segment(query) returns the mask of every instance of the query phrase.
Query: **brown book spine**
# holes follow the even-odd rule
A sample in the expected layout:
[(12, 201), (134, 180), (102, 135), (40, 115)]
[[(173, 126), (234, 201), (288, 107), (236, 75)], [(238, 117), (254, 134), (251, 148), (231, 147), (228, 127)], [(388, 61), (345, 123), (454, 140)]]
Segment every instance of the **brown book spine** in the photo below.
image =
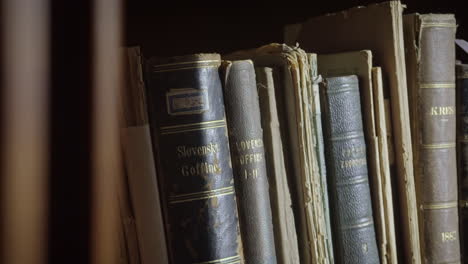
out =
[(455, 50), (454, 43), (456, 27), (454, 15), (420, 15), (416, 14), (405, 16), (405, 33), (406, 37), (409, 95), (411, 110), (412, 134), (414, 147), (415, 175), (421, 247), (423, 263), (460, 263), (460, 258), (458, 215), (457, 174), (456, 161), (455, 69)]

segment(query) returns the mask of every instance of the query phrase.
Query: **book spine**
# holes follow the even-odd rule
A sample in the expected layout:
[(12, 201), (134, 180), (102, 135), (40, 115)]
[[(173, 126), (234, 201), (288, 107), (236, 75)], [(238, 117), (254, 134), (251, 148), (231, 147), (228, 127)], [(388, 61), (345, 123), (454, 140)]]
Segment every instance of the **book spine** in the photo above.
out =
[(459, 161), (458, 170), (459, 180), (458, 178), (459, 188), (459, 212), (460, 216), (459, 220), (461, 252), (462, 263), (468, 263), (468, 226), (465, 224), (468, 223), (468, 65), (457, 65), (457, 110), (458, 114), (457, 119), (458, 126), (457, 130), (458, 146), (458, 159)]
[(241, 263), (239, 230), (228, 139), (221, 82), (219, 74), (220, 58), (219, 54), (197, 54), (187, 56), (170, 58), (165, 60), (151, 60), (148, 65), (148, 99), (150, 123), (155, 144), (155, 151), (159, 168), (158, 174), (162, 188), (162, 199), (171, 263), (214, 263), (225, 264)]
[(323, 124), (326, 146), (326, 159), (331, 197), (334, 240), (334, 256), (337, 263), (379, 263), (379, 259), (372, 212), (372, 207), (367, 167), (366, 148), (364, 137), (358, 81), (355, 75), (341, 77), (327, 78), (321, 91)]
[(229, 62), (226, 67), (226, 84), (224, 88), (224, 93), (233, 167), (239, 210), (239, 215), (245, 262), (255, 264), (276, 264), (276, 259), (269, 194), (268, 181), (265, 160), (265, 155), (258, 97), (253, 63), (249, 60)]
[(454, 45), (456, 26), (455, 18), (451, 15), (421, 15), (416, 17), (417, 36), (419, 40), (417, 52), (416, 85), (410, 88), (414, 94), (412, 122), (414, 122), (415, 128), (413, 132), (415, 153), (415, 176), (419, 211), (419, 216), (422, 257), (425, 263), (458, 263), (460, 259), (458, 216), (458, 211), (456, 153), (456, 118), (455, 59), (455, 49)]
[(141, 263), (168, 264), (166, 240), (160, 197), (160, 187), (157, 179), (148, 117), (144, 83), (141, 51), (138, 46), (124, 49), (125, 57), (125, 74), (126, 84), (122, 90), (121, 117), (123, 125), (120, 131), (120, 135), (122, 150), (122, 156), (126, 173), (123, 183), (129, 195), (136, 228), (138, 241), (137, 245), (139, 250)]
[(327, 178), (326, 164), (324, 142), (323, 131), (322, 127), (320, 98), (319, 87), (319, 83), (322, 79), (318, 74), (317, 55), (312, 56), (309, 53), (310, 64), (311, 62), (312, 88), (312, 96), (313, 118), (315, 137), (316, 143), (315, 148), (321, 181), (321, 191), (323, 199), (323, 211), (325, 220), (326, 230), (325, 236), (327, 249), (329, 262), (334, 264), (333, 244), (331, 226), (329, 202)]
[(265, 67), (255, 68), (261, 116), (261, 122), (264, 134), (265, 154), (270, 192), (270, 196), (275, 244), (277, 260), (278, 264), (299, 263), (299, 253), (296, 229), (294, 219), (291, 196), (286, 169), (282, 138), (278, 116), (275, 92), (274, 73), (277, 69)]

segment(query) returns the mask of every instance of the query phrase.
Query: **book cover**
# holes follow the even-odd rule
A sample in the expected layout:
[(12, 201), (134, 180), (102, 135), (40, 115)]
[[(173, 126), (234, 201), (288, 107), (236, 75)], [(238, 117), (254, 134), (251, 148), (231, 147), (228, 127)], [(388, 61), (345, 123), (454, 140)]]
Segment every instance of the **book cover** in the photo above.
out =
[(285, 159), (283, 148), (283, 140), (278, 113), (275, 91), (275, 84), (274, 80), (278, 73), (278, 68), (262, 67), (255, 67), (261, 117), (261, 122), (264, 134), (265, 154), (270, 190), (270, 196), (277, 261), (280, 264), (299, 263), (299, 256), (297, 236), (292, 207), (291, 192), (286, 170)]
[(219, 74), (219, 68), (221, 61), (219, 54), (196, 54), (164, 59), (150, 59), (147, 70), (149, 114), (152, 136), (155, 142), (158, 166), (158, 175), (162, 188), (162, 201), (171, 263), (241, 263), (242, 255), (235, 192), (225, 114), (221, 80)]
[(390, 103), (394, 144), (397, 185), (400, 204), (396, 207), (399, 211), (401, 226), (402, 239), (398, 243), (404, 244), (405, 254), (405, 262), (410, 263), (421, 263), (417, 216), (416, 197), (414, 183), (411, 135), (406, 80), (404, 45), (403, 40), (403, 20), (402, 16), (403, 6), (399, 1), (389, 1), (362, 7), (358, 7), (335, 13), (309, 19), (302, 24), (300, 31), (294, 41), (300, 43), (302, 48), (322, 54), (368, 49), (373, 51), (373, 62), (382, 67), (383, 78), (388, 81), (387, 89), (391, 99)]
[(276, 258), (272, 221), (267, 172), (266, 166), (263, 133), (261, 125), (260, 110), (253, 62), (249, 60), (240, 60), (236, 61), (227, 61), (223, 62), (224, 80), (224, 97), (232, 162), (239, 212), (239, 218), (245, 263), (272, 264), (277, 263)]
[(285, 143), (284, 148), (288, 158), (286, 163), (288, 176), (292, 186), (292, 195), (301, 262), (308, 263), (313, 262), (326, 263), (330, 261), (327, 250), (326, 226), (320, 176), (318, 163), (314, 145), (313, 113), (309, 107), (313, 104), (310, 100), (311, 70), (307, 55), (302, 49), (294, 48), (281, 44), (272, 43), (255, 49), (236, 52), (224, 57), (228, 59), (253, 59), (255, 66), (276, 67), (280, 72), (279, 77), (275, 85), (275, 90), (278, 100), (278, 110)]
[(138, 247), (141, 260), (141, 264), (153, 263), (168, 264), (166, 240), (160, 197), (160, 187), (157, 178), (148, 118), (145, 92), (146, 92), (143, 78), (141, 53), (139, 47), (133, 47), (124, 49), (124, 60), (126, 85), (123, 87), (121, 109), (122, 115), (121, 142), (126, 173), (126, 182), (133, 211), (138, 240)]
[[(391, 254), (396, 252), (395, 240), (391, 242), (387, 240), (388, 234), (387, 230), (389, 222), (393, 223), (393, 211), (393, 207), (387, 205), (392, 202), (392, 197), (391, 192), (384, 192), (383, 183), (390, 181), (389, 174), (382, 174), (381, 154), (383, 153), (382, 146), (378, 144), (380, 138), (377, 134), (377, 120), (375, 108), (381, 103), (383, 108), (383, 101), (379, 102), (374, 99), (374, 95), (372, 69), (372, 52), (367, 50), (349, 52), (321, 55), (318, 56), (318, 66), (319, 72), (324, 78), (347, 75), (355, 75), (359, 78), (360, 85), (361, 107), (363, 120), (364, 132), (367, 148), (368, 166), (368, 170), (371, 189), (373, 210), (374, 214), (376, 231), (379, 250), (381, 256), (386, 256), (382, 258), (382, 263), (387, 263), (387, 256), (391, 263), (396, 262), (396, 255)], [(394, 229), (388, 231), (395, 233)], [(379, 123), (380, 127), (384, 124)]]
[(318, 65), (317, 54), (308, 53), (308, 57), (310, 65), (311, 86), (309, 85), (310, 89), (311, 107), (310, 111), (312, 112), (314, 133), (313, 133), (315, 149), (320, 177), (320, 181), (323, 204), (323, 212), (325, 220), (326, 230), (326, 234), (324, 234), (326, 241), (328, 256), (330, 263), (334, 263), (333, 243), (332, 238), (331, 224), (328, 189), (326, 165), (322, 120), (319, 88), (319, 84), (322, 80), (322, 76), (318, 73)]
[(380, 178), (381, 179), (380, 184), (382, 192), (383, 208), (382, 208), (385, 221), (383, 232), (380, 240), (381, 258), (382, 262), (391, 263), (398, 263), (398, 257), (396, 239), (395, 214), (394, 207), (393, 183), (392, 179), (394, 175), (391, 170), (391, 166), (393, 159), (393, 153), (389, 151), (389, 136), (388, 131), (392, 129), (388, 127), (388, 123), (386, 115), (383, 83), (381, 67), (372, 67), (372, 82), (375, 116), (376, 132), (378, 148), (379, 149), (378, 156), (380, 164), (379, 168)]
[(430, 15), (411, 14), (404, 16), (404, 24), (406, 51), (409, 102), (411, 102), (410, 112), (414, 159), (414, 171), (418, 209), (418, 219), (420, 232), (421, 256), (424, 263), (455, 263), (460, 262), (460, 253), (458, 219), (458, 208), (456, 154), (455, 56), (455, 40), (456, 22), (453, 15), (428, 14)]
[(329, 175), (329, 187), (331, 198), (334, 250), (336, 263), (380, 263), (373, 218), (371, 196), (369, 184), (366, 151), (366, 143), (364, 139), (363, 119), (361, 113), (358, 77), (355, 75), (326, 78), (322, 86), (321, 93), (322, 112), (326, 151), (327, 171)]

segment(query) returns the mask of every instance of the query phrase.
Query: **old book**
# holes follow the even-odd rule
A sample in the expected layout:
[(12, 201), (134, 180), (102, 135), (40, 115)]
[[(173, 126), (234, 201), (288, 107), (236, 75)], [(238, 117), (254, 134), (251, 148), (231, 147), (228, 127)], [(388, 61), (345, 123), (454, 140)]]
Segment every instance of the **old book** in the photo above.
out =
[(323, 210), (323, 201), (320, 176), (314, 144), (314, 133), (312, 112), (310, 108), (311, 104), (309, 93), (311, 89), (306, 88), (311, 84), (310, 66), (307, 55), (304, 51), (298, 48), (293, 48), (286, 45), (273, 43), (252, 50), (242, 51), (227, 55), (227, 59), (252, 59), (256, 66), (269, 67), (276, 67), (280, 73), (275, 83), (275, 92), (277, 96), (278, 110), (284, 144), (284, 152), (288, 153), (286, 163), (288, 178), (292, 186), (292, 194), (301, 263), (330, 263), (327, 248), (326, 225)]
[(309, 59), (311, 74), (310, 72), (311, 80), (310, 91), (309, 95), (311, 99), (311, 108), (310, 110), (312, 113), (314, 133), (313, 132), (315, 150), (317, 159), (318, 168), (320, 175), (320, 185), (323, 203), (323, 212), (326, 228), (325, 236), (329, 262), (334, 263), (333, 241), (332, 238), (331, 224), (328, 189), (327, 178), (326, 163), (323, 134), (321, 110), (319, 87), (319, 83), (322, 81), (322, 77), (318, 71), (318, 65), (317, 54), (307, 53)]
[[(305, 157), (303, 164), (305, 169), (302, 187), (304, 191), (304, 203), (311, 201), (314, 205), (305, 207), (307, 214), (313, 217), (308, 219), (308, 228), (311, 229), (313, 239), (319, 239), (312, 241), (317, 241), (313, 261), (321, 263), (333, 263), (333, 255), (328, 254), (332, 251), (330, 234), (327, 228), (328, 225), (325, 211), (329, 206), (324, 204), (328, 201), (328, 196), (324, 196), (322, 185), (324, 183), (323, 174), (325, 171), (321, 170), (317, 148), (318, 147), (316, 123), (317, 117), (313, 107), (313, 101), (312, 99), (313, 91), (312, 87), (313, 79), (317, 77), (317, 54), (308, 54), (303, 50), (296, 47), (294, 50), (297, 60), (299, 68), (300, 80), (299, 84), (296, 88), (295, 100), (296, 111), (299, 118), (295, 126), (299, 125), (298, 131), (302, 133), (299, 146), (302, 146), (302, 151)], [(316, 227), (310, 228), (311, 222)]]
[(354, 8), (348, 10), (309, 19), (303, 23), (300, 30), (296, 35), (296, 39), (291, 41), (291, 33), (288, 41), (299, 42), (302, 48), (322, 54), (368, 49), (373, 51), (373, 61), (382, 67), (383, 78), (388, 81), (388, 87), (384, 87), (391, 96), (390, 102), (394, 143), (397, 185), (400, 204), (398, 206), (402, 230), (396, 232), (401, 232), (402, 238), (400, 242), (404, 244), (405, 254), (405, 262), (410, 263), (421, 263), (419, 245), (416, 200), (414, 185), (412, 151), (406, 81), (405, 61), (403, 39), (403, 23), (402, 19), (403, 5), (398, 1), (391, 1)]
[(382, 263), (398, 263), (394, 214), (394, 200), (392, 186), (391, 161), (393, 161), (392, 153), (389, 152), (388, 132), (389, 130), (387, 126), (388, 123), (386, 115), (383, 83), (382, 76), (382, 72), (380, 67), (372, 67), (372, 84), (374, 105), (376, 132), (378, 151), (380, 182), (379, 181), (382, 197), (382, 211), (385, 221), (379, 241), (379, 247), (381, 254), (381, 259)]
[(276, 258), (268, 184), (263, 137), (263, 133), (261, 125), (260, 110), (253, 62), (249, 60), (232, 61), (226, 61), (223, 66), (224, 74), (224, 97), (232, 162), (239, 212), (239, 218), (245, 263), (276, 263)]
[(457, 111), (457, 158), (458, 162), (457, 167), (458, 171), (459, 197), (459, 221), (461, 253), (462, 263), (466, 263), (468, 260), (468, 65), (459, 63), (461, 64), (456, 65), (457, 87), (457, 103), (456, 107)]
[(457, 176), (456, 157), (455, 74), (455, 49), (454, 45), (456, 26), (454, 15), (444, 15), (432, 14), (426, 15), (412, 14), (404, 16), (404, 23), (409, 100), (411, 104), (410, 112), (414, 159), (414, 170), (418, 208), (420, 235), (421, 253), (424, 263), (458, 263), (460, 259), (458, 216)]
[(170, 263), (221, 263), (225, 262), (236, 263), (241, 261), (241, 250), (233, 174), (232, 172), (221, 82), (218, 70), (221, 62), (219, 54), (196, 54), (162, 59), (154, 58), (149, 61), (147, 70), (149, 115), (153, 138), (155, 142), (158, 165), (158, 177), (162, 187), (162, 199), (170, 256)]
[(375, 234), (367, 167), (366, 148), (360, 102), (358, 78), (354, 75), (326, 78), (321, 91), (323, 121), (326, 150), (327, 169), (329, 177), (332, 211), (335, 259), (337, 263), (379, 263), (379, 254)]
[(280, 264), (299, 263), (299, 256), (296, 230), (291, 198), (291, 190), (288, 183), (283, 145), (275, 93), (275, 87), (274, 76), (278, 74), (278, 68), (260, 67), (255, 68), (261, 116), (261, 123), (264, 135), (264, 144), (268, 178), (270, 189), (270, 199), (272, 214), (274, 236), (277, 261)]
[(166, 264), (168, 263), (166, 240), (160, 198), (160, 194), (153, 153), (151, 140), (142, 70), (142, 59), (139, 47), (125, 48), (124, 56), (125, 76), (126, 81), (122, 93), (122, 99), (121, 108), (122, 116), (121, 141), (126, 174), (126, 180), (130, 199), (133, 210), (134, 222), (138, 236), (138, 246), (141, 260), (141, 264), (157, 263)]
[[(379, 138), (377, 134), (377, 123), (375, 109), (377, 102), (374, 98), (372, 71), (372, 53), (368, 50), (331, 54), (318, 56), (318, 69), (320, 74), (325, 78), (337, 76), (350, 75), (355, 75), (359, 78), (362, 114), (363, 118), (364, 134), (367, 145), (368, 169), (372, 197), (372, 201), (379, 252), (382, 257), (382, 263), (387, 263), (387, 257), (394, 261), (396, 260), (396, 256), (391, 254), (396, 252), (394, 240), (391, 244), (387, 239), (387, 230), (389, 221), (393, 222), (393, 210), (387, 211), (394, 208), (387, 206), (392, 198), (391, 192), (384, 192), (383, 186), (383, 182), (388, 182), (390, 179), (388, 174), (382, 174), (381, 169), (380, 154), (382, 154), (382, 145), (379, 145)], [(383, 100), (380, 105), (383, 107)], [(394, 233), (394, 229), (389, 231)], [(387, 179), (383, 178), (387, 175)], [(379, 125), (384, 125), (380, 122)]]

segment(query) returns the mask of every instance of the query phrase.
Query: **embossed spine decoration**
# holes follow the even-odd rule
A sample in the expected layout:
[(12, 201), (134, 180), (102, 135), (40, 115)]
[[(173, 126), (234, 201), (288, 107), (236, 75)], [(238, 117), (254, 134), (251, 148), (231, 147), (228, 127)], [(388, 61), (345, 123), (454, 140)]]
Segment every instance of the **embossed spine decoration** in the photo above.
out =
[(458, 111), (457, 120), (457, 132), (458, 144), (457, 148), (458, 152), (458, 171), (459, 179), (458, 177), (459, 191), (459, 212), (460, 216), (459, 220), (461, 252), (462, 263), (468, 263), (468, 65), (464, 64), (456, 65), (457, 72), (457, 113)]
[(148, 65), (148, 98), (151, 128), (153, 137), (159, 146), (156, 150), (162, 193), (171, 263), (224, 264), (241, 263), (240, 242), (236, 203), (228, 140), (221, 81), (219, 76), (220, 56), (216, 54), (197, 54), (160, 60), (152, 59)]
[(460, 257), (458, 215), (457, 177), (456, 158), (456, 129), (455, 48), (454, 43), (456, 27), (454, 15), (438, 15), (434, 14), (426, 15), (412, 14), (404, 16), (405, 45), (408, 49), (406, 53), (411, 125), (413, 145), (415, 178), (422, 257), (423, 263), (460, 263)]
[(245, 263), (250, 264), (273, 264), (277, 263), (276, 259), (269, 191), (265, 159), (265, 154), (261, 124), (259, 102), (256, 84), (255, 71), (251, 60), (226, 62), (224, 94), (232, 159), (239, 211), (239, 216)]
[(379, 259), (374, 226), (370, 191), (367, 168), (366, 147), (364, 136), (358, 82), (358, 78), (354, 75), (341, 77), (327, 78), (323, 84), (320, 91), (324, 132), (327, 170), (329, 178), (330, 197), (333, 226), (332, 225), (335, 263), (378, 264)]

